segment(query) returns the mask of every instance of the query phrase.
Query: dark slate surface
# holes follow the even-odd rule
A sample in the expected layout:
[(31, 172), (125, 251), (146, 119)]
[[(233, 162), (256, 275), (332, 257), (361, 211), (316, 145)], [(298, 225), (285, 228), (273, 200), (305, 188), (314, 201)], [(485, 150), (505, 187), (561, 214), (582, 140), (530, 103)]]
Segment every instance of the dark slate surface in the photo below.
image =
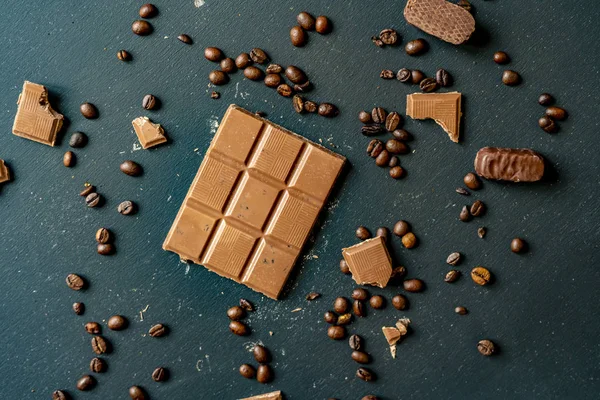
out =
[[(472, 44), (456, 47), (427, 36), (403, 22), (403, 1), (303, 1), (208, 1), (197, 9), (191, 1), (156, 0), (161, 15), (152, 21), (156, 32), (142, 39), (129, 31), (141, 1), (3, 1), (0, 29), (0, 156), (9, 164), (15, 179), (0, 190), (0, 264), (4, 275), (0, 285), (0, 398), (48, 399), (54, 389), (65, 388), (77, 399), (127, 398), (127, 388), (134, 383), (146, 388), (152, 399), (234, 399), (281, 388), (289, 399), (359, 399), (370, 392), (384, 399), (595, 398), (600, 388), (598, 333), (599, 146), (598, 99), (599, 12), (595, 0), (574, 2), (501, 0), (473, 0), (480, 32)], [(222, 114), (230, 103), (267, 112), (271, 119), (348, 157), (351, 166), (323, 215), (321, 229), (310, 242), (285, 297), (277, 303), (199, 267), (180, 264), (177, 255), (161, 251), (161, 245)], [(411, 221), (421, 246), (407, 252), (394, 237), (392, 250), (411, 275), (427, 281), (427, 291), (410, 296), (411, 309), (401, 313), (389, 307), (351, 325), (349, 330), (364, 335), (378, 380), (372, 384), (358, 381), (347, 343), (328, 340), (322, 316), (337, 295), (349, 295), (354, 283), (337, 269), (341, 248), (353, 244), (356, 225), (390, 226), (400, 218)], [(465, 99), (464, 141), (456, 146), (434, 122), (407, 121), (405, 127), (415, 135), (411, 154), (401, 158), (409, 177), (394, 182), (364, 154), (368, 140), (358, 133), (357, 111), (378, 105), (403, 112), (406, 94), (415, 88), (378, 78), (381, 69), (418, 68), (431, 75), (441, 65), (450, 71)], [(202, 58), (203, 47), (216, 44), (232, 57), (257, 45), (282, 64), (293, 63), (305, 69), (317, 87), (309, 98), (336, 103), (343, 113), (334, 120), (294, 114), (290, 103), (262, 85), (234, 76), (218, 101), (210, 100), (206, 77), (213, 66)], [(484, 189), (468, 199), (454, 194), (479, 148), (488, 145), (535, 148), (546, 156), (558, 173), (552, 182), (526, 185), (485, 182)], [(60, 144), (54, 149), (10, 135), (18, 94), (25, 79), (48, 85), (57, 108), (70, 119)], [(91, 393), (76, 393), (74, 386), (93, 356), (83, 324), (89, 320), (103, 321), (117, 312), (130, 318), (130, 328), (122, 332), (105, 332), (115, 351), (106, 357), (109, 368)], [(299, 50), (289, 44), (288, 31), (301, 9), (331, 17), (336, 29), (328, 37), (311, 33), (309, 45)], [(273, 351), (276, 380), (267, 386), (242, 379), (236, 371), (241, 363), (254, 361), (247, 349), (260, 340)], [(476, 287), (466, 276), (453, 285), (444, 284), (445, 258), (453, 250), (466, 254), (462, 272), (481, 264), (493, 271), (497, 281), (488, 288)], [(408, 58), (401, 48), (376, 49), (369, 38), (385, 27), (395, 27), (405, 41), (425, 36), (432, 47), (422, 58)], [(172, 142), (148, 151), (139, 150), (129, 121), (144, 113), (164, 125)], [(536, 127), (543, 110), (535, 101), (542, 91), (551, 91), (571, 114), (558, 133), (550, 136)], [(248, 338), (233, 337), (227, 330), (226, 308), (244, 297), (253, 300), (259, 309), (248, 320), (254, 333)], [(413, 329), (392, 360), (379, 330), (402, 316), (410, 317)], [(493, 51), (506, 49), (525, 81), (516, 89), (499, 83), (502, 68), (491, 61)], [(89, 134), (90, 144), (77, 152), (77, 167), (66, 170), (61, 162), (70, 133), (78, 129)], [(94, 231), (103, 225), (116, 232), (118, 253), (110, 258), (95, 254)], [(461, 205), (478, 197), (490, 206), (485, 218), (463, 225), (457, 218)], [(85, 181), (93, 182), (108, 201), (102, 209), (87, 209), (77, 194)], [(63, 282), (69, 272), (81, 273), (91, 284), (87, 291), (73, 293)], [(119, 172), (118, 164), (132, 158), (144, 166), (145, 176), (133, 179)], [(474, 347), (480, 338), (491, 338), (502, 350), (493, 358), (481, 357)], [(95, 122), (82, 119), (77, 106), (86, 100), (97, 104), (101, 115)], [(516, 235), (526, 238), (532, 250), (523, 257), (509, 253), (509, 242)], [(122, 217), (115, 206), (125, 198), (136, 201), (141, 209), (135, 217)], [(158, 111), (144, 112), (139, 105), (145, 93), (158, 95), (164, 105)], [(169, 336), (158, 340), (145, 335), (150, 325), (160, 321), (172, 328)], [(150, 380), (151, 370), (162, 365), (171, 369), (171, 381), (159, 385)], [(131, 51), (135, 60), (127, 65), (114, 57), (121, 47)], [(85, 316), (74, 316), (70, 305), (77, 300), (86, 303)], [(194, 46), (185, 46), (175, 38), (184, 31), (194, 38)], [(461, 318), (452, 312), (456, 304), (468, 307), (470, 314)], [(304, 295), (313, 290), (323, 293), (320, 299), (307, 304)], [(475, 232), (480, 225), (489, 229), (483, 241)], [(400, 289), (370, 290), (390, 297)]]

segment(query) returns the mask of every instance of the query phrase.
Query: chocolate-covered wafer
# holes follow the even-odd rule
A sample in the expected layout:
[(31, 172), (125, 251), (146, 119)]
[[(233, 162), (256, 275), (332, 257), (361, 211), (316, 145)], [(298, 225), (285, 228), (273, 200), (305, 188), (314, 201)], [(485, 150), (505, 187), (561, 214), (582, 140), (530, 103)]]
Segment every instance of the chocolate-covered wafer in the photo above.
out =
[(479, 150), (474, 161), (475, 171), (481, 176), (487, 179), (504, 180), (516, 182), (530, 182), (539, 181), (544, 176), (544, 158), (538, 153), (529, 149), (518, 149), (504, 148), (486, 147)]
[(475, 29), (475, 21), (471, 13), (463, 8), (449, 1), (443, 0), (409, 0), (404, 10), (404, 15), (407, 22), (428, 33), (450, 43), (457, 45), (467, 41)]
[(281, 391), (275, 391), (273, 392), (267, 393), (241, 399), (239, 400), (281, 400), (283, 399)]

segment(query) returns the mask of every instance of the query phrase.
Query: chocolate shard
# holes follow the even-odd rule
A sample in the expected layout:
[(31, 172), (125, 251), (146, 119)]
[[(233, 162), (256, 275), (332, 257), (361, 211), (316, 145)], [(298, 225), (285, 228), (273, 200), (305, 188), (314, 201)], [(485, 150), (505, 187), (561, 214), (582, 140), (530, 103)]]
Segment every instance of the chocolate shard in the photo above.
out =
[(344, 248), (342, 252), (344, 258), (352, 274), (353, 279), (360, 285), (370, 285), (382, 288), (386, 286), (392, 274), (392, 264), (390, 256), (383, 238), (378, 236), (364, 241), (348, 248)]
[(153, 123), (148, 117), (139, 117), (131, 121), (136, 134), (144, 150), (145, 149), (150, 148), (167, 141), (167, 138), (165, 136), (164, 130), (160, 124)]
[(239, 400), (282, 400), (284, 399), (282, 394), (281, 391), (276, 391), (272, 392), (241, 399)]
[(392, 358), (396, 358), (396, 346), (403, 336), (407, 334), (408, 330), (408, 326), (411, 321), (407, 318), (402, 318), (396, 322), (395, 327), (382, 327), (382, 331), (387, 342), (390, 347), (390, 351)]
[(457, 45), (466, 42), (475, 30), (475, 21), (471, 13), (462, 7), (445, 0), (409, 0), (406, 5), (404, 11), (404, 16), (407, 22), (426, 32), (447, 42)]
[(447, 93), (415, 93), (407, 95), (406, 115), (414, 119), (432, 119), (446, 131), (449, 137), (453, 142), (458, 143), (460, 134), (460, 122), (462, 114), (461, 107), (461, 93), (457, 92), (451, 92)]
[(181, 258), (204, 266), (211, 271), (245, 285), (274, 299), (278, 297), (345, 162), (345, 158), (331, 151), (239, 107), (232, 105), (227, 111), (195, 177), (163, 245), (163, 249), (177, 253)]
[(0, 159), (0, 183), (2, 183), (6, 182), (10, 180), (10, 173), (7, 167), (2, 159)]
[(17, 102), (18, 107), (13, 126), (12, 133), (18, 136), (42, 143), (50, 146), (54, 146), (57, 134), (60, 130), (63, 124), (64, 116), (52, 109), (48, 99), (48, 90), (42, 85), (25, 81)]
[(545, 162), (543, 156), (536, 152), (530, 149), (519, 149), (486, 147), (479, 150), (474, 161), (474, 166), (477, 174), (487, 179), (502, 180), (517, 182), (533, 182), (541, 180), (544, 174), (545, 168)]

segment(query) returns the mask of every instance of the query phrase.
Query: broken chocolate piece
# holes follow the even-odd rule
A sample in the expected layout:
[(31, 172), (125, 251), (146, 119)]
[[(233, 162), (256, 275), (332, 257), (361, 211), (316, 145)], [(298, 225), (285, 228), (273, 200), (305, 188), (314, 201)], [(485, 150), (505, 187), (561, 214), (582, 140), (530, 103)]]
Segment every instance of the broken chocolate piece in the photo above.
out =
[(54, 146), (57, 134), (60, 130), (63, 124), (64, 116), (52, 109), (48, 99), (48, 90), (42, 85), (25, 81), (17, 102), (18, 107), (13, 126), (12, 133), (18, 136), (42, 143), (50, 146)]
[(282, 391), (276, 391), (272, 392), (241, 399), (239, 400), (283, 400), (283, 396), (281, 392)]
[(10, 180), (10, 173), (7, 167), (2, 159), (0, 159), (0, 183), (6, 182)]
[(372, 285), (382, 288), (386, 286), (392, 274), (392, 267), (391, 258), (388, 251), (383, 237), (378, 236), (364, 241), (348, 248), (344, 248), (342, 252), (344, 258), (352, 274), (353, 279), (360, 285)]
[(248, 111), (232, 104), (224, 117), (163, 245), (164, 249), (178, 254), (181, 258), (201, 265), (218, 274), (243, 284), (274, 299), (278, 297), (343, 166), (345, 158)]
[(471, 13), (462, 7), (445, 0), (409, 0), (406, 5), (404, 11), (404, 16), (408, 23), (415, 26), (420, 29), (447, 42), (457, 45), (467, 41), (475, 30), (475, 21)]
[(133, 126), (136, 134), (144, 150), (145, 149), (158, 145), (167, 141), (167, 138), (165, 137), (164, 130), (160, 124), (153, 123), (148, 117), (138, 117), (131, 122)]
[(408, 332), (407, 328), (411, 321), (407, 318), (402, 318), (396, 322), (395, 327), (382, 327), (382, 331), (387, 342), (390, 347), (390, 351), (392, 358), (396, 358), (396, 345), (401, 339)]
[(504, 180), (516, 182), (532, 182), (541, 180), (544, 174), (545, 165), (544, 158), (538, 153), (529, 149), (518, 149), (504, 148), (486, 147), (479, 150), (474, 161), (475, 171), (481, 176), (487, 179)]
[(460, 120), (462, 115), (461, 108), (461, 93), (457, 92), (451, 92), (447, 93), (415, 93), (407, 95), (407, 99), (406, 114), (414, 119), (426, 119), (431, 118), (446, 131), (448, 135), (453, 142), (458, 143), (460, 132)]

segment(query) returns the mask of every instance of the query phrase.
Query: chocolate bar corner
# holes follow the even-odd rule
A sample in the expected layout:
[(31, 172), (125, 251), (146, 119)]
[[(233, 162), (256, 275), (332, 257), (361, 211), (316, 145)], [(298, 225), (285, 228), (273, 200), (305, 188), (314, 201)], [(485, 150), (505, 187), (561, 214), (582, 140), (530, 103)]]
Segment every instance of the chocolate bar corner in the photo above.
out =
[(384, 239), (378, 236), (364, 241), (348, 248), (344, 248), (342, 251), (343, 258), (347, 263), (353, 278), (357, 284), (377, 286), (381, 288), (385, 287), (390, 279), (392, 274), (392, 262)]

